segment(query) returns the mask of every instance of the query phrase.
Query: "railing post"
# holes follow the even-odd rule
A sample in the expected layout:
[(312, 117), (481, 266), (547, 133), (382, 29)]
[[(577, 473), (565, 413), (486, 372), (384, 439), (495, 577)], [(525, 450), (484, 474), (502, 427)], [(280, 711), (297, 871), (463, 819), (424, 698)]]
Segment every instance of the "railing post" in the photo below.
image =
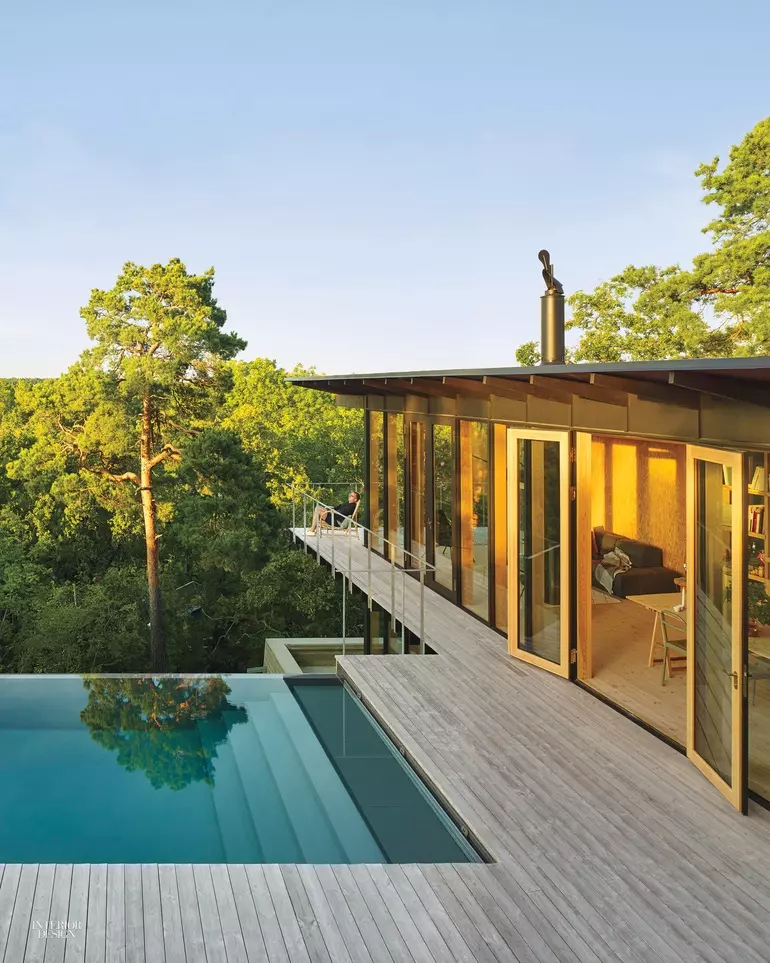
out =
[(395, 564), (391, 561), (391, 615), (392, 627), (395, 631), (396, 625), (395, 600)]
[(342, 653), (344, 657), (346, 653), (346, 593), (345, 578), (343, 573), (342, 596)]
[(293, 482), (291, 488), (292, 510), (292, 541), (294, 545), (296, 542), (296, 503), (295, 486)]
[(424, 607), (425, 585), (425, 567), (421, 563), (420, 574), (420, 654), (425, 655), (424, 622)]
[[(320, 568), (321, 562), (320, 543), (321, 531), (321, 527), (320, 512), (319, 510), (316, 531), (316, 538), (317, 564)], [(313, 500), (316, 502), (316, 508), (320, 508), (320, 502), (316, 499)]]
[(368, 551), (368, 574), (367, 583), (368, 605), (369, 611), (372, 611), (372, 553), (371, 540), (369, 540)]
[(331, 565), (333, 577), (336, 577), (335, 548), (336, 537), (334, 537), (334, 524), (335, 520), (334, 515), (334, 511), (332, 508), (331, 513), (331, 524), (332, 526), (330, 534), (332, 538), (331, 553)]
[(405, 589), (407, 574), (405, 570), (402, 574), (402, 598), (401, 603), (402, 607), (401, 611), (402, 631), (402, 653), (407, 655), (406, 648), (405, 603)]
[(304, 552), (306, 555), (308, 551), (307, 536), (307, 494), (303, 491), (303, 536)]

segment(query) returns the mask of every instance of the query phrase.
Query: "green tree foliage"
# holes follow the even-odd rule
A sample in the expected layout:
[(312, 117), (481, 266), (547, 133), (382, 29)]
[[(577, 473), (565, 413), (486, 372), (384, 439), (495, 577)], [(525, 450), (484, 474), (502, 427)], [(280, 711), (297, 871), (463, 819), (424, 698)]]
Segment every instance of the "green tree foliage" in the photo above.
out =
[[(242, 671), (261, 664), (267, 636), (340, 636), (342, 627), (342, 591), (325, 569), (289, 545), (286, 509), (290, 480), (349, 479), (360, 473), (363, 444), (361, 412), (338, 407), (331, 396), (286, 385), (286, 373), (268, 360), (228, 361), (220, 365), (216, 384), (198, 385), (182, 407), (159, 389), (158, 424), (152, 426), (155, 455), (169, 444), (176, 452), (153, 467), (152, 482), (159, 586), (169, 669), (188, 672)], [(139, 488), (132, 479), (114, 480), (139, 468), (142, 399), (123, 390), (119, 375), (91, 349), (60, 378), (40, 381), (0, 381), (0, 672), (145, 672), (149, 666), (150, 602), (147, 579), (145, 525)], [(347, 635), (361, 633), (362, 614), (356, 596), (347, 596)]]
[(223, 333), (226, 314), (213, 297), (214, 270), (191, 276), (178, 258), (165, 265), (157, 264), (147, 268), (127, 262), (111, 291), (95, 290), (81, 313), (94, 347), (83, 355), (80, 376), (91, 381), (100, 402), (82, 422), (59, 422), (60, 430), (82, 467), (113, 483), (134, 485), (141, 501), (145, 539), (152, 665), (155, 670), (165, 668), (166, 654), (158, 557), (157, 505), (153, 495), (153, 472), (160, 464), (181, 458), (180, 439), (211, 413), (217, 394), (222, 392), (228, 370), (223, 362), (234, 357), (246, 344), (234, 334)]
[(528, 367), (539, 364), (541, 357), (539, 344), (535, 341), (530, 341), (524, 343), (517, 348), (515, 354), (516, 360), (518, 365)]
[[(117, 761), (129, 772), (142, 771), (153, 787), (159, 789), (166, 787), (178, 791), (196, 781), (214, 785), (213, 761), (217, 754), (217, 746), (225, 741), (229, 728), (248, 719), (245, 710), (228, 703), (229, 685), (220, 678), (194, 678), (124, 679), (86, 678), (84, 684), (88, 691), (88, 704), (80, 715), (96, 742), (117, 755)], [(209, 737), (201, 740), (202, 728)]]
[(567, 326), (582, 333), (570, 359), (576, 361), (650, 360), (683, 357), (720, 357), (770, 354), (770, 118), (765, 118), (731, 151), (727, 164), (721, 168), (719, 157), (697, 169), (705, 203), (719, 209), (716, 217), (703, 229), (713, 243), (709, 250), (695, 257), (691, 267), (630, 266), (589, 293), (578, 291), (569, 299), (573, 316)]
[(268, 474), (271, 493), (276, 506), (285, 506), (290, 502), (292, 485), (309, 491), (318, 482), (360, 483), (363, 471), (364, 432), (362, 410), (338, 407), (331, 394), (297, 387), (287, 382), (287, 376), (313, 375), (313, 371), (299, 367), (288, 373), (266, 358), (247, 363), (237, 362), (233, 364), (233, 387), (226, 401), (223, 425), (237, 431), (247, 449), (253, 451)]

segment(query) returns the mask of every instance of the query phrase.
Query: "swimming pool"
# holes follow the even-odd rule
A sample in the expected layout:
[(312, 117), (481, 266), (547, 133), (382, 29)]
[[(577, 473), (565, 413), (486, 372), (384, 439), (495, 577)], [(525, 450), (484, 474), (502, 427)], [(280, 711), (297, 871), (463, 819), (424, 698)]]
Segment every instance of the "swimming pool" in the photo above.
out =
[(253, 675), (156, 677), (0, 676), (0, 863), (268, 862), (273, 863), (442, 862), (478, 861), (478, 856), (358, 701), (336, 680)]

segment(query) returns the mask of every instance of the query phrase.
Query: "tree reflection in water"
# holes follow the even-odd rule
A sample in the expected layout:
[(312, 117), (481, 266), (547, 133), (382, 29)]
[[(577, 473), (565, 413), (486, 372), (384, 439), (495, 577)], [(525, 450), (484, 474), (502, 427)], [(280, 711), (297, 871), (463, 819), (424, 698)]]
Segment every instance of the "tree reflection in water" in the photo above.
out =
[[(88, 727), (94, 740), (105, 748), (116, 752), (118, 762), (129, 771), (143, 771), (153, 787), (180, 790), (196, 781), (214, 785), (213, 764), (218, 746), (225, 742), (230, 727), (247, 719), (246, 710), (228, 703), (229, 685), (220, 677), (200, 678), (84, 678), (84, 685), (88, 691), (88, 703), (80, 718)], [(202, 738), (200, 723), (207, 729), (207, 739)]]

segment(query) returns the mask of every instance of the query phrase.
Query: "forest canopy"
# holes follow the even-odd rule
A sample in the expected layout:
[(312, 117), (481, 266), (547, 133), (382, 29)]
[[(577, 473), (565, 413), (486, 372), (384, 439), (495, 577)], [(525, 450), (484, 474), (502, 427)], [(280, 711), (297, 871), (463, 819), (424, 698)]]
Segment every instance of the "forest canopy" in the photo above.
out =
[(341, 599), (330, 576), (289, 544), (291, 485), (307, 488), (316, 480), (347, 482), (362, 476), (363, 413), (338, 407), (331, 395), (299, 389), (287, 382), (287, 372), (268, 359), (234, 360), (246, 343), (224, 329), (226, 315), (213, 296), (214, 270), (193, 276), (177, 259), (148, 268), (126, 263), (112, 291), (93, 291), (82, 313), (93, 344), (57, 379), (8, 379), (0, 381), (0, 672), (119, 672), (166, 668), (176, 671), (241, 671), (261, 664), (265, 637), (340, 635)]

